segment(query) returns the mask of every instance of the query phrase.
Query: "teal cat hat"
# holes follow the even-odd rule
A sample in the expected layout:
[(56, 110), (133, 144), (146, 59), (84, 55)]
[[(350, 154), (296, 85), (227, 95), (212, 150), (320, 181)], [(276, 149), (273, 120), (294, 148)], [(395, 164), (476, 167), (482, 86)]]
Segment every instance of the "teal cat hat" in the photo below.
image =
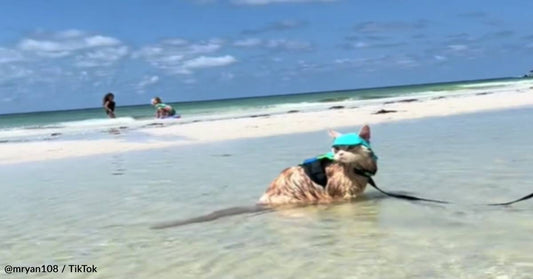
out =
[(353, 146), (362, 145), (372, 150), (372, 149), (369, 143), (358, 135), (354, 133), (350, 133), (348, 134), (344, 134), (337, 137), (335, 139), (332, 145), (332, 147), (341, 146)]

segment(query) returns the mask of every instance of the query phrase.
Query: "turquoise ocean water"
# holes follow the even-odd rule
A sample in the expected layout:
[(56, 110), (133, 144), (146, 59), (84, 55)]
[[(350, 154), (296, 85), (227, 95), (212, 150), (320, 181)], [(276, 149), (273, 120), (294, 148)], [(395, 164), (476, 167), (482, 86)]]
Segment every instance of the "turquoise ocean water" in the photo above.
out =
[[(408, 191), (426, 197), (454, 201), (449, 205), (410, 202), (384, 197), (370, 187), (358, 201), (335, 206), (315, 206), (258, 215), (241, 215), (206, 223), (161, 230), (149, 229), (154, 224), (191, 217), (228, 207), (254, 204), (272, 180), (287, 166), (298, 164), (304, 159), (328, 151), (331, 141), (325, 131), (150, 150), (0, 166), (0, 225), (0, 265), (27, 266), (83, 264), (96, 265), (98, 274), (69, 273), (57, 274), (0, 274), (0, 278), (228, 278), (364, 278), (529, 279), (533, 273), (533, 255), (531, 251), (531, 233), (533, 229), (533, 200), (506, 207), (491, 207), (483, 204), (511, 200), (533, 192), (533, 127), (531, 123), (533, 108), (524, 109), (387, 123), (372, 126), (372, 144), (379, 158), (379, 171), (375, 180), (383, 189)], [(349, 132), (359, 127), (344, 127), (340, 132)]]
[[(310, 111), (325, 110), (334, 106), (353, 107), (376, 104), (403, 98), (433, 98), (441, 96), (466, 95), (487, 92), (495, 92), (511, 88), (531, 86), (532, 81), (528, 79), (507, 78), (502, 79), (456, 82), (363, 89), (311, 93), (208, 101), (171, 103), (176, 109), (183, 119), (163, 122), (169, 125), (186, 123), (190, 122), (243, 117), (250, 117), (255, 115), (276, 114), (299, 111)], [(108, 119), (102, 108), (94, 108), (64, 111), (39, 112), (19, 114), (0, 115), (0, 142), (43, 140), (55, 138), (59, 135), (66, 137), (70, 136), (85, 137), (104, 132), (105, 134), (111, 128), (132, 129), (149, 126), (154, 123), (154, 110), (149, 104), (136, 106), (120, 106), (120, 96), (117, 97), (116, 119)]]

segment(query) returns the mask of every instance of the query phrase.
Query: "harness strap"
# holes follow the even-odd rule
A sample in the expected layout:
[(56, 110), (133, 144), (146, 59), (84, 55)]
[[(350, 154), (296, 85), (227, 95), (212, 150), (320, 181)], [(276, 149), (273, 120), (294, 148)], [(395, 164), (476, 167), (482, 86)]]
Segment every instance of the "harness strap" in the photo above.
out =
[(319, 159), (316, 159), (312, 160), (307, 160), (302, 164), (299, 166), (303, 167), (305, 172), (312, 181), (321, 186), (324, 187), (327, 185), (328, 178), (325, 172), (325, 168), (330, 164), (329, 160)]

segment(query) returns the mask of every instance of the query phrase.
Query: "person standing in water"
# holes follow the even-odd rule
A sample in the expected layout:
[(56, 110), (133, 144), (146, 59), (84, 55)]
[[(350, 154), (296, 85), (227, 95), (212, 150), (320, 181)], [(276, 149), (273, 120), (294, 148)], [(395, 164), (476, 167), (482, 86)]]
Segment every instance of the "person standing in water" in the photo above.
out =
[(174, 108), (173, 107), (162, 102), (162, 101), (159, 97), (155, 97), (151, 100), (151, 104), (156, 108), (156, 115), (155, 113), (156, 118), (161, 118), (172, 117), (176, 116), (176, 112)]
[(115, 108), (114, 96), (113, 93), (110, 92), (106, 94), (103, 99), (103, 107), (106, 113), (110, 118), (114, 118), (116, 117), (114, 112)]

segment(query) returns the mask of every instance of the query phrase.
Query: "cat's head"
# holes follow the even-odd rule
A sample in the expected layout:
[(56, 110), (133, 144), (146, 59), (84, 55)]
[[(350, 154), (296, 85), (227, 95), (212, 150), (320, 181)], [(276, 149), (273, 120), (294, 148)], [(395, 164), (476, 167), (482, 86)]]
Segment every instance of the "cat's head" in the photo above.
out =
[(343, 164), (349, 164), (373, 174), (377, 172), (377, 158), (370, 145), (370, 136), (371, 134), (369, 125), (365, 125), (361, 129), (358, 134), (354, 133), (342, 134), (336, 131), (329, 130), (329, 135), (335, 139), (332, 145), (332, 151), (334, 156), (334, 160)]

